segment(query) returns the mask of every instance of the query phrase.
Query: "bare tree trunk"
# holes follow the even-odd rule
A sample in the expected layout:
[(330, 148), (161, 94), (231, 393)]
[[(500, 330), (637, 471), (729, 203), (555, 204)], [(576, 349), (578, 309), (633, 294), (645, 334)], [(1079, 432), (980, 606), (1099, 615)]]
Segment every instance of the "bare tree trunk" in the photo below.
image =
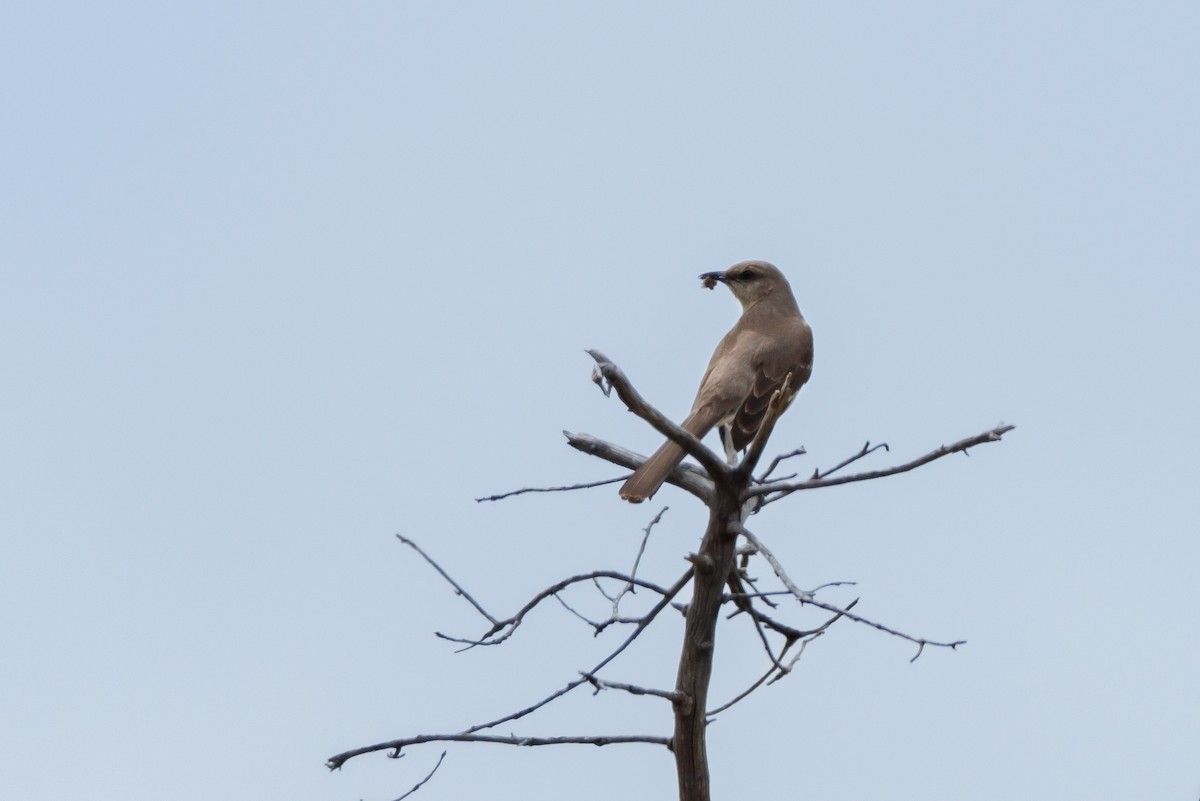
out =
[(707, 529), (695, 562), (693, 596), (687, 611), (684, 640), (677, 678), (676, 691), (682, 700), (676, 702), (673, 747), (677, 768), (680, 801), (710, 801), (709, 769), (706, 751), (706, 711), (714, 648), (715, 633), (726, 582), (735, 560), (737, 535), (735, 525), (741, 520), (737, 494), (726, 487), (717, 487)]

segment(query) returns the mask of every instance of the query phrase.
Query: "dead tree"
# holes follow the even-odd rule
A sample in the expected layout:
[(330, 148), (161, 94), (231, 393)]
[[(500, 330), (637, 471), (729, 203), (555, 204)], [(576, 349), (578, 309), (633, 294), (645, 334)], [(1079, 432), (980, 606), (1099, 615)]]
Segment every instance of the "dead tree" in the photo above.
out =
[[(350, 758), (386, 750), (394, 759), (410, 746), (434, 742), (481, 742), (523, 746), (640, 743), (664, 746), (675, 755), (680, 801), (708, 801), (711, 795), (705, 731), (713, 716), (729, 708), (758, 689), (788, 675), (806, 646), (841, 618), (867, 625), (915, 645), (914, 662), (927, 646), (954, 649), (966, 640), (938, 641), (912, 636), (854, 613), (855, 601), (840, 607), (815, 597), (829, 583), (808, 591), (796, 585), (768, 548), (746, 525), (747, 518), (792, 493), (881, 478), (911, 470), (948, 455), (998, 440), (1015, 427), (1003, 424), (890, 468), (844, 475), (841, 470), (887, 445), (870, 443), (832, 467), (801, 480), (797, 475), (772, 477), (782, 462), (804, 453), (803, 448), (775, 457), (761, 474), (755, 475), (768, 439), (792, 392), (787, 381), (772, 399), (762, 427), (738, 463), (730, 465), (644, 400), (618, 367), (597, 351), (588, 351), (596, 363), (593, 378), (607, 396), (613, 388), (625, 406), (682, 448), (702, 466), (679, 465), (667, 480), (700, 499), (708, 509), (708, 523), (698, 551), (688, 556), (689, 566), (671, 585), (651, 582), (636, 575), (647, 538), (662, 513), (649, 523), (631, 572), (603, 570), (572, 576), (540, 591), (510, 617), (495, 617), (415, 543), (399, 534), (400, 541), (417, 551), (488, 623), (488, 629), (477, 639), (437, 635), (468, 648), (500, 644), (513, 635), (531, 609), (553, 598), (600, 633), (614, 625), (632, 626), (632, 632), (604, 659), (532, 705), (457, 733), (415, 735), (356, 748), (330, 757), (327, 767), (339, 770)], [(672, 735), (501, 736), (488, 732), (505, 723), (523, 718), (585, 684), (597, 690), (608, 689), (668, 699), (674, 711)], [(685, 615), (685, 629), (675, 687), (670, 691), (605, 680), (599, 674), (626, 649), (669, 607)], [(720, 707), (709, 707), (708, 697), (717, 624), (723, 607), (751, 621), (764, 648), (768, 664), (767, 670), (741, 693)], [(572, 447), (623, 467), (636, 468), (645, 457), (589, 435), (563, 432)], [(560, 594), (571, 586), (590, 583), (612, 603), (608, 620), (592, 621), (570, 607)], [(816, 628), (801, 629), (779, 620), (778, 595), (829, 613)], [(646, 613), (631, 617), (621, 615), (620, 601), (635, 588), (652, 592), (658, 599)], [(765, 559), (783, 590), (761, 591), (747, 568), (754, 557)], [(490, 502), (526, 492), (568, 491), (620, 482), (622, 478), (573, 486), (525, 489), (477, 500)], [(420, 788), (441, 765), (440, 757), (433, 769), (401, 799)], [(690, 600), (680, 600), (690, 586)]]

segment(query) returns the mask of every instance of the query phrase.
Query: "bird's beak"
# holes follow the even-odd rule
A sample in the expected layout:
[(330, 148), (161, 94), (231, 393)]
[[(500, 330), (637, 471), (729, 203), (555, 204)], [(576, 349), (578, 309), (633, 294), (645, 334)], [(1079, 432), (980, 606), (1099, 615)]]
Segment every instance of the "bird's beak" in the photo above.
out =
[(699, 275), (699, 278), (707, 282), (707, 281), (712, 280), (724, 282), (727, 280), (727, 274), (723, 271), (717, 271), (715, 272), (710, 272)]

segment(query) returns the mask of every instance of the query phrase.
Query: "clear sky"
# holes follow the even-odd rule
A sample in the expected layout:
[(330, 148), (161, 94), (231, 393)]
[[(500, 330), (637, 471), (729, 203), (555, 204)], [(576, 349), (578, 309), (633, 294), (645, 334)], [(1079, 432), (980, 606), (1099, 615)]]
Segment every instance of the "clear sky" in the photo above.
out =
[[(665, 413), (682, 417), (713, 346), (739, 312), (726, 291), (703, 292), (695, 275), (747, 258), (768, 258), (785, 270), (816, 333), (815, 374), (775, 433), (773, 452), (808, 447), (799, 468), (829, 467), (870, 440), (892, 445), (865, 464), (880, 468), (1006, 421), (1019, 427), (1003, 442), (884, 481), (798, 495), (763, 512), (753, 525), (803, 586), (854, 579), (826, 597), (916, 636), (969, 640), (958, 652), (928, 651), (913, 665), (908, 643), (843, 622), (808, 649), (794, 674), (719, 717), (710, 732), (716, 798), (1196, 799), (1200, 794), (1200, 546), (1194, 448), (1200, 200), (1200, 6), (1191, 2), (626, 3), (392, 3), (8, 3), (0, 14), (0, 368), (0, 643), (0, 794), (9, 799), (394, 799), (428, 772), (441, 747), (414, 748), (402, 761), (366, 756), (331, 775), (322, 762), (343, 749), (410, 734), (457, 730), (534, 702), (612, 648), (557, 607), (545, 607), (505, 646), (457, 655), (432, 633), (481, 634), (480, 619), (392, 535), (413, 536), (495, 614), (508, 614), (552, 580), (594, 568), (628, 568), (646, 522), (666, 504), (642, 568), (647, 579), (674, 580), (703, 528), (697, 502), (673, 488), (638, 508), (618, 502), (615, 487), (478, 505), (472, 498), (514, 488), (606, 478), (622, 472), (567, 448), (560, 430), (585, 431), (648, 453), (660, 438), (592, 385), (586, 347), (605, 351)], [(650, 745), (538, 750), (460, 744), (418, 798), (672, 798), (671, 755)], [(665, 701), (586, 692), (502, 730), (522, 734), (670, 733)], [(666, 619), (607, 674), (615, 681), (671, 686), (681, 625)], [(751, 631), (736, 618), (719, 632), (714, 701), (734, 695), (766, 667)], [(572, 603), (601, 615), (604, 604), (580, 591)]]

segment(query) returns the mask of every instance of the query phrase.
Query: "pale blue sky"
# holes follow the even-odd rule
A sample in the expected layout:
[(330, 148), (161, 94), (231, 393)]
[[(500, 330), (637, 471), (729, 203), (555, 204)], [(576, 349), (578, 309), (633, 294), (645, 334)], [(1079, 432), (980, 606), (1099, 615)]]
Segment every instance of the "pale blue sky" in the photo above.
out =
[[(815, 375), (775, 434), (773, 451), (807, 445), (806, 469), (834, 464), (868, 439), (892, 444), (871, 466), (899, 461), (1006, 420), (1019, 426), (1006, 441), (896, 479), (792, 497), (754, 520), (801, 585), (855, 579), (860, 612), (917, 635), (970, 641), (959, 653), (928, 652), (914, 665), (906, 643), (844, 623), (809, 648), (795, 674), (720, 717), (710, 732), (716, 798), (1191, 799), (1200, 795), (1200, 553), (1194, 448), (1200, 200), (1200, 7), (1193, 3), (44, 3), (0, 10), (0, 212), (0, 450), (0, 643), (0, 791), (18, 799), (393, 799), (427, 773), (441, 748), (415, 749), (401, 762), (366, 756), (329, 775), (322, 762), (337, 751), (406, 734), (456, 730), (536, 701), (613, 647), (549, 606), (504, 647), (456, 655), (431, 632), (480, 633), (470, 609), (392, 536), (414, 537), (499, 615), (555, 579), (596, 567), (627, 568), (647, 520), (668, 504), (642, 569), (670, 582), (702, 530), (697, 503), (672, 488), (640, 508), (619, 503), (613, 488), (476, 506), (473, 496), (619, 474), (567, 448), (560, 430), (586, 431), (647, 453), (659, 438), (589, 382), (588, 346), (607, 352), (666, 413), (682, 415), (713, 346), (738, 313), (727, 292), (702, 292), (694, 276), (748, 257), (772, 259), (788, 274), (817, 336)], [(457, 745), (419, 798), (667, 798), (675, 792), (670, 754), (648, 746), (526, 750)], [(661, 700), (582, 694), (503, 733), (669, 733), (669, 711)], [(735, 619), (720, 631), (714, 698), (729, 698), (764, 669), (752, 632)], [(680, 629), (674, 620), (611, 668), (612, 680), (670, 686)]]

